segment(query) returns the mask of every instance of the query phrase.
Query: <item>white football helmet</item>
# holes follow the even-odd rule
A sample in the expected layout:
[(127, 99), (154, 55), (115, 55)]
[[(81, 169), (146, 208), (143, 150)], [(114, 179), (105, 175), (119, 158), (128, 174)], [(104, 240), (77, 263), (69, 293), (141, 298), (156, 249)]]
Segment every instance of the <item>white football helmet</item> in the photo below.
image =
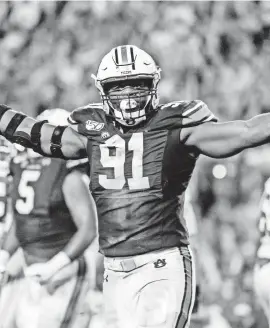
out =
[(105, 55), (100, 64), (98, 69), (97, 76), (91, 75), (95, 80), (95, 84), (99, 91), (103, 102), (103, 108), (107, 115), (112, 115), (116, 121), (125, 126), (134, 126), (145, 120), (151, 111), (156, 110), (158, 106), (159, 100), (157, 92), (157, 87), (160, 80), (160, 74), (161, 70), (156, 64), (152, 57), (144, 51), (133, 45), (123, 45), (112, 49), (109, 53)]

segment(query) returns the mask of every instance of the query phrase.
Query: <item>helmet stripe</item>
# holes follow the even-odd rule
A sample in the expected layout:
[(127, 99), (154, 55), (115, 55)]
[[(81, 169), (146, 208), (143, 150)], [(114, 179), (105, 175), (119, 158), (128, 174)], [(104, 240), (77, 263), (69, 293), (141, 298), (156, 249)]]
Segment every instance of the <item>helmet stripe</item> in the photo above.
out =
[(119, 63), (118, 54), (118, 50), (119, 49), (115, 48), (115, 61), (118, 66)]
[(131, 60), (133, 64), (132, 65), (132, 69), (135, 70), (135, 63), (134, 54), (133, 47), (130, 47), (131, 59)]
[(122, 64), (128, 64), (127, 52), (127, 48), (126, 46), (122, 46), (121, 49)]

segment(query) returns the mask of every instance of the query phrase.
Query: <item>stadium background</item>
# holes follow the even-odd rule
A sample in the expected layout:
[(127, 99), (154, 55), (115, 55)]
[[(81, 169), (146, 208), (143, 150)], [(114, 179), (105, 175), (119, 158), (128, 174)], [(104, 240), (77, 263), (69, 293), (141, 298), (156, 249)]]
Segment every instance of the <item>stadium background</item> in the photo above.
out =
[[(136, 44), (152, 54), (163, 70), (160, 88), (161, 102), (183, 99), (203, 99), (219, 119), (246, 119), (256, 114), (270, 110), (269, 74), (270, 62), (270, 2), (253, 1), (241, 2), (174, 2), (135, 1), (57, 2), (9, 2), (1, 1), (0, 9), (0, 102), (8, 104), (31, 115), (35, 115), (47, 108), (61, 107), (70, 110), (90, 102), (100, 101), (91, 76), (95, 72), (101, 57), (112, 47), (122, 44)], [(258, 208), (264, 181), (270, 174), (270, 159), (268, 145), (236, 156), (230, 159), (215, 161), (201, 157), (192, 185), (192, 195), (197, 216), (201, 218), (199, 229), (201, 244), (201, 258), (203, 265), (203, 303), (210, 315), (218, 317), (223, 316), (229, 324), (219, 321), (218, 327), (248, 328), (262, 327), (252, 289), (252, 272), (258, 236), (256, 224), (259, 213)]]

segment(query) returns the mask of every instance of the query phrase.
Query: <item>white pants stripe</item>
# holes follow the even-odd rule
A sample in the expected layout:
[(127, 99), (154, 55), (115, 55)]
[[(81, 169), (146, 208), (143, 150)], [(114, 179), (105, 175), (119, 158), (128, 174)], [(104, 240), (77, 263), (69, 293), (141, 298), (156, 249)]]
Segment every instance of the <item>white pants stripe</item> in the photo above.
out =
[(73, 292), (70, 298), (70, 300), (67, 306), (65, 314), (60, 326), (60, 328), (67, 328), (72, 327), (72, 323), (76, 318), (76, 312), (75, 310), (77, 305), (79, 301), (80, 295), (82, 292), (86, 293), (83, 290), (85, 284), (86, 272), (87, 268), (86, 267), (86, 262), (84, 257), (82, 257), (78, 259), (78, 271), (76, 275), (76, 282), (74, 286)]
[(194, 303), (195, 298), (194, 295), (194, 288), (193, 279), (194, 281), (193, 264), (191, 254), (189, 248), (187, 248), (187, 252), (186, 257), (184, 253), (183, 255), (183, 251), (184, 250), (180, 249), (180, 254), (182, 255), (185, 274), (185, 285), (184, 294), (178, 319), (177, 318), (176, 328), (187, 328), (189, 324), (191, 314)]

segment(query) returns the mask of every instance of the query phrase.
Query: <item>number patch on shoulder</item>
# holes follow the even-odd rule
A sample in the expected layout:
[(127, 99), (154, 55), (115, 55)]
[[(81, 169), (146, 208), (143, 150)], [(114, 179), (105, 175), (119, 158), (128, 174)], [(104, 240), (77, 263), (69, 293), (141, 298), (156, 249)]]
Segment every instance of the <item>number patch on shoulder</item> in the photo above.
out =
[[(100, 145), (100, 150), (101, 156), (100, 161), (103, 167), (113, 168), (114, 172), (114, 178), (108, 178), (107, 175), (99, 174), (99, 183), (103, 188), (108, 189), (114, 189), (121, 190), (124, 186), (126, 181), (130, 190), (141, 189), (146, 189), (150, 188), (149, 179), (148, 177), (143, 177), (143, 154), (144, 150), (143, 143), (143, 135), (142, 131), (137, 133), (133, 133), (131, 137), (128, 142), (119, 135), (115, 135), (110, 138), (106, 140), (105, 144)], [(128, 151), (133, 151), (132, 162), (132, 178), (125, 178), (126, 147), (126, 142)], [(115, 150), (114, 156), (110, 154), (110, 148), (114, 148)]]

